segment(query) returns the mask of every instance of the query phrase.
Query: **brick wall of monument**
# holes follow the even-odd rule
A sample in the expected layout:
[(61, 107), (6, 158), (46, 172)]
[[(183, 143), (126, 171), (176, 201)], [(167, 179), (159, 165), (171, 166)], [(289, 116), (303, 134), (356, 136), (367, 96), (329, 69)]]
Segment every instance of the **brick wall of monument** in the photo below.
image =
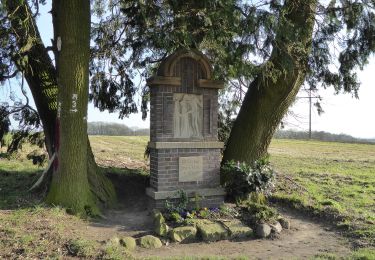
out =
[[(150, 87), (150, 187), (148, 191), (153, 207), (162, 208), (167, 197), (171, 195), (175, 197), (175, 191), (180, 190), (188, 191), (191, 197), (192, 193), (203, 195), (202, 205), (209, 206), (217, 206), (223, 202), (224, 194), (220, 187), (220, 162), (221, 158), (220, 149), (222, 145), (218, 140), (218, 120), (217, 116), (218, 108), (218, 88), (210, 78), (210, 68), (201, 62), (202, 57), (197, 59), (184, 56), (179, 58), (174, 56), (175, 60), (170, 60), (159, 68), (159, 71)], [(159, 75), (161, 80), (157, 83)]]
[[(151, 149), (150, 158), (150, 170), (151, 174), (150, 179), (150, 186), (157, 191), (166, 191), (184, 189), (192, 189), (198, 186), (201, 188), (213, 188), (219, 186), (220, 176), (219, 177), (220, 159), (220, 149), (174, 148), (176, 149)], [(178, 171), (179, 167), (179, 157), (188, 157), (190, 156), (203, 156), (203, 171), (204, 173), (202, 181), (186, 182), (179, 182), (179, 175)]]
[[(173, 96), (174, 93), (185, 93), (182, 91), (187, 91), (183, 87), (165, 86), (160, 86), (151, 88), (150, 115), (150, 141), (158, 142), (187, 141), (186, 139), (173, 138), (173, 115), (174, 111)], [(218, 111), (218, 103), (217, 90), (204, 88), (196, 88), (193, 92), (189, 92), (189, 94), (199, 94), (203, 95), (203, 139), (199, 139), (189, 138), (188, 141), (217, 141), (217, 126), (218, 122), (217, 116), (213, 116), (211, 111)]]

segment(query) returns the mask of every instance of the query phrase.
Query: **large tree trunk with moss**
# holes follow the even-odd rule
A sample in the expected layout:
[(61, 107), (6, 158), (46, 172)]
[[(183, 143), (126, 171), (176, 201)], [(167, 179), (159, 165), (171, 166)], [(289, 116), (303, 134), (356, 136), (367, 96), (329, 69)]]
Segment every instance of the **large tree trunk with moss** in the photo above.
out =
[[(22, 71), (30, 89), (43, 126), (46, 140), (46, 148), (50, 158), (55, 152), (56, 121), (57, 111), (57, 98), (58, 88), (57, 83), (56, 70), (41, 39), (35, 20), (26, 1), (20, 0), (1, 0), (6, 8), (11, 20), (12, 32), (17, 42), (18, 47), (21, 51), (20, 54), (14, 57), (18, 70)], [(91, 190), (97, 200), (104, 204), (109, 204), (113, 202), (115, 198), (115, 192), (112, 184), (101, 171), (97, 166), (86, 134), (83, 140), (87, 139), (87, 173)], [(50, 170), (46, 176), (52, 176), (52, 170)], [(48, 178), (46, 178), (44, 183), (49, 186)]]
[(90, 37), (90, 0), (84, 0), (80, 1), (72, 0), (54, 0), (58, 3), (56, 6), (58, 11), (54, 23), (57, 34), (57, 52), (56, 61), (58, 89), (57, 131), (55, 148), (56, 158), (54, 164), (54, 171), (51, 186), (47, 198), (47, 203), (64, 206), (74, 213), (85, 214), (89, 212), (94, 213), (98, 211), (95, 201), (89, 187), (87, 161), (87, 112), (89, 79)]
[(316, 0), (287, 0), (284, 5), (279, 17), (279, 26), (276, 37), (271, 56), (264, 66), (261, 72), (251, 84), (246, 94), (238, 115), (233, 126), (226, 148), (224, 152), (223, 162), (230, 160), (241, 161), (250, 163), (266, 155), (268, 147), (275, 131), (289, 107), (293, 102), (300, 88), (304, 81), (307, 68), (308, 55), (310, 53), (316, 6)]

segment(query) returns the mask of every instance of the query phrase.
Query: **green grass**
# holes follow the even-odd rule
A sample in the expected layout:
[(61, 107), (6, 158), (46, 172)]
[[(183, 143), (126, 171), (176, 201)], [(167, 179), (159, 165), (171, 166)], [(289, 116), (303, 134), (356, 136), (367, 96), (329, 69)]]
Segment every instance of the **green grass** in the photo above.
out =
[(48, 257), (52, 258), (56, 258), (66, 254), (66, 249), (62, 246), (67, 242), (68, 238), (64, 231), (68, 226), (80, 221), (78, 218), (66, 214), (62, 209), (56, 208), (48, 208), (40, 206), (30, 206), (29, 208), (7, 211), (0, 211), (0, 258), (9, 259), (30, 258), (40, 259)]
[(363, 245), (375, 246), (375, 145), (309, 141), (287, 140), (273, 140), (269, 151), (271, 155), (271, 163), (280, 174), (277, 191), (274, 195), (274, 199), (288, 203), (297, 207), (302, 207), (329, 219), (339, 227), (343, 228), (353, 237), (360, 238)]
[(38, 173), (42, 173), (43, 168), (33, 165), (31, 161), (26, 159), (26, 155), (35, 148), (29, 145), (23, 145), (22, 151), (7, 158), (5, 152), (6, 151), (5, 147), (0, 148), (0, 209), (13, 209), (32, 205), (36, 203), (36, 197), (29, 193), (28, 190), (38, 178)]
[[(357, 250), (347, 259), (375, 259), (375, 252), (372, 248), (375, 244), (375, 145), (289, 140), (273, 140), (269, 151), (271, 155), (271, 163), (279, 174), (277, 189), (273, 196), (273, 199), (318, 215), (342, 228), (349, 235), (356, 239), (360, 245), (370, 248)], [(59, 257), (69, 255), (67, 245), (72, 245), (78, 248), (77, 255), (98, 255), (115, 258), (121, 256), (122, 252), (85, 239), (78, 234), (69, 234), (71, 225), (85, 225), (80, 219), (67, 215), (63, 209), (44, 207), (37, 196), (30, 194), (28, 190), (43, 169), (33, 165), (25, 158), (30, 149), (26, 145), (23, 152), (9, 160), (2, 157), (4, 150), (0, 150), (0, 257), (10, 258), (25, 257), (34, 258)], [(147, 166), (148, 162), (144, 157), (144, 153), (149, 137), (126, 137), (90, 136), (91, 143), (97, 162), (109, 172), (116, 173), (112, 176), (126, 176), (135, 174), (133, 170), (122, 169), (126, 166), (142, 169), (135, 172), (140, 179), (147, 175)], [(334, 259), (335, 255), (317, 255), (315, 259)], [(213, 257), (208, 259), (221, 259)]]
[[(25, 157), (33, 148), (28, 145), (24, 145), (22, 150), (8, 158), (5, 157), (5, 148), (0, 149), (0, 259), (46, 259), (61, 259), (67, 257), (77, 257), (95, 259), (130, 259), (129, 254), (121, 248), (111, 247), (93, 240), (86, 239), (80, 230), (87, 225), (86, 221), (67, 214), (65, 210), (58, 207), (50, 207), (43, 204), (39, 196), (28, 191), (38, 178), (43, 168), (34, 165)], [(102, 145), (112, 149), (111, 153), (94, 150), (100, 147), (93, 138), (94, 153), (101, 166), (106, 168), (106, 172), (114, 173), (114, 176), (135, 176), (143, 179), (145, 175), (145, 169), (133, 170), (117, 168), (121, 161), (123, 155), (116, 157), (116, 153), (121, 153), (126, 149), (130, 155), (131, 150), (136, 151), (141, 159), (146, 142), (144, 138), (140, 138), (139, 144), (136, 138), (130, 138), (131, 140), (111, 138), (113, 142), (109, 145)], [(136, 147), (130, 148), (123, 140), (133, 143)], [(146, 165), (145, 159), (137, 164), (142, 166)], [(105, 160), (109, 158), (118, 162), (112, 163)]]
[(144, 259), (147, 260), (248, 260), (251, 259), (245, 256), (234, 257), (228, 258), (229, 257), (211, 256), (195, 257), (190, 256), (186, 256), (184, 257), (166, 257), (168, 258), (162, 257), (164, 258), (158, 257), (148, 257)]
[(118, 166), (121, 166), (121, 161), (129, 161), (129, 157), (135, 162), (146, 164), (147, 160), (144, 156), (145, 151), (149, 138), (146, 136), (91, 136), (89, 137), (93, 151), (98, 162), (104, 165), (108, 164), (109, 161)]
[(353, 251), (349, 256), (343, 258), (331, 253), (324, 253), (318, 254), (311, 258), (309, 259), (314, 260), (374, 260), (375, 258), (375, 249), (370, 249), (364, 248)]

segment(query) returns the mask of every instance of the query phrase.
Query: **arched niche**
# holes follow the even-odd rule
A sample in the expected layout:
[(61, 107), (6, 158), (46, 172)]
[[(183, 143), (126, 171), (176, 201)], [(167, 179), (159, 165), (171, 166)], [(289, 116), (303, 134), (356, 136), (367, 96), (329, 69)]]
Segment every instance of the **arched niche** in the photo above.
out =
[(201, 79), (205, 79), (210, 80), (212, 77), (212, 68), (210, 63), (206, 56), (200, 52), (196, 50), (179, 50), (165, 59), (160, 66), (157, 74), (158, 76), (171, 77), (176, 76), (176, 68), (179, 62), (184, 59), (191, 59), (196, 62), (201, 71), (200, 76), (201, 74)]
[(212, 67), (207, 57), (202, 53), (197, 50), (191, 49), (190, 50), (180, 49), (163, 60), (160, 65), (156, 75), (152, 77), (147, 80), (148, 86), (163, 85), (181, 86), (181, 76), (184, 72), (186, 63), (190, 63), (189, 68), (193, 68), (195, 70), (191, 73), (191, 77), (194, 78), (198, 87), (207, 88), (223, 88), (224, 85), (223, 82), (219, 81), (212, 80)]

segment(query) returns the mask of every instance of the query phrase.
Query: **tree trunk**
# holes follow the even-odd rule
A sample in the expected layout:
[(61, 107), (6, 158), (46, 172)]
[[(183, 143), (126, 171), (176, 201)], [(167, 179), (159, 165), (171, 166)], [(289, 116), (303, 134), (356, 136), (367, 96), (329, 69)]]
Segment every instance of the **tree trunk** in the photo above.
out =
[[(42, 122), (45, 135), (45, 140), (47, 152), (51, 158), (55, 151), (56, 120), (57, 110), (57, 94), (58, 90), (57, 83), (56, 70), (41, 39), (35, 20), (26, 1), (20, 0), (1, 0), (6, 8), (11, 22), (12, 32), (16, 39), (18, 48), (23, 52), (13, 57), (18, 69), (22, 71), (32, 94), (39, 115)], [(113, 185), (97, 166), (86, 134), (87, 146), (87, 171), (90, 187), (97, 200), (106, 205), (113, 203), (115, 199), (115, 193)], [(49, 182), (45, 183), (48, 187)]]
[(50, 156), (53, 154), (53, 142), (55, 130), (55, 123), (57, 104), (57, 95), (56, 72), (51, 59), (48, 54), (44, 46), (34, 19), (31, 14), (31, 11), (26, 2), (21, 0), (5, 0), (5, 5), (11, 22), (12, 32), (16, 39), (19, 52), (12, 57), (19, 71), (23, 72), (25, 78), (29, 86), (32, 95), (40, 118), (42, 123), (45, 136), (45, 142), (47, 151)]
[(87, 142), (86, 138), (87, 134), (87, 108), (88, 102), (90, 43), (90, 0), (84, 0), (80, 1), (74, 0), (55, 0), (57, 4), (57, 18), (54, 24), (57, 32), (57, 49), (56, 64), (59, 90), (58, 94), (57, 129), (55, 149), (56, 156), (51, 186), (46, 199), (48, 203), (63, 206), (67, 208), (76, 214), (97, 213), (97, 208), (92, 194), (89, 187), (89, 183), (87, 175), (88, 169)]
[(270, 58), (263, 67), (262, 71), (251, 84), (246, 94), (238, 115), (233, 126), (226, 148), (224, 152), (223, 162), (232, 160), (250, 163), (266, 155), (269, 144), (276, 129), (289, 107), (293, 102), (305, 78), (308, 56), (311, 50), (311, 44), (316, 5), (316, 0), (287, 0), (284, 5), (279, 17), (279, 25), (272, 53)]

